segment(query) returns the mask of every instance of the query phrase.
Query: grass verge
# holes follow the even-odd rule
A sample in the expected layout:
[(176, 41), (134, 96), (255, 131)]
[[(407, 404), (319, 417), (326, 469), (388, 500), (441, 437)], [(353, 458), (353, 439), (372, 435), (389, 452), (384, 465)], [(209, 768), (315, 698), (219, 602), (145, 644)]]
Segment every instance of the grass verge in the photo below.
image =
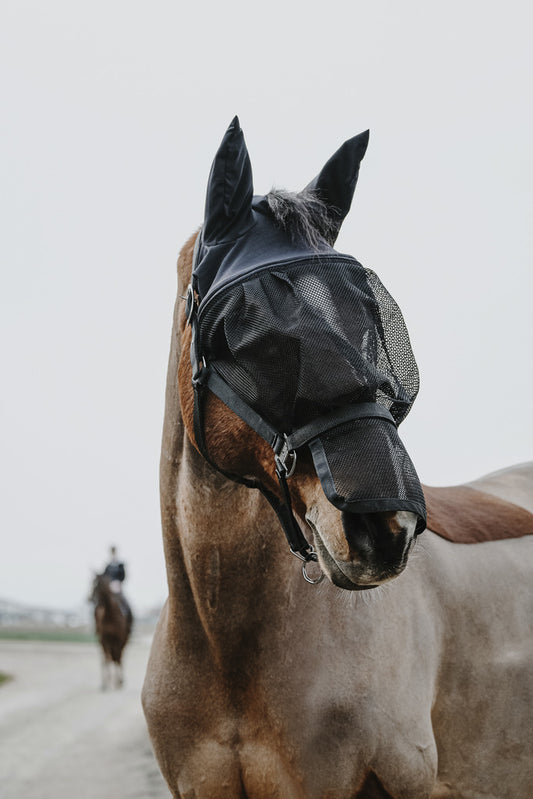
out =
[(55, 629), (20, 629), (0, 628), (0, 640), (23, 640), (34, 641), (79, 642), (95, 643), (96, 639), (93, 633), (85, 630)]

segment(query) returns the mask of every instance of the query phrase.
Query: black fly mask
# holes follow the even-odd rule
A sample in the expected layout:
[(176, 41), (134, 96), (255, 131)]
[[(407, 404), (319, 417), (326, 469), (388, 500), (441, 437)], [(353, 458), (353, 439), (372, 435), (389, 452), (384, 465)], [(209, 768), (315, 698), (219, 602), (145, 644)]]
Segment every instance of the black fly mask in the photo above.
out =
[(295, 209), (282, 193), (254, 198), (250, 160), (237, 117), (227, 131), (213, 163), (208, 186), (204, 223), (195, 250), (192, 282), (188, 292), (187, 311), (193, 334), (191, 353), (195, 391), (195, 434), (198, 446), (208, 460), (203, 429), (203, 393), (208, 387), (272, 446), (283, 497), (282, 502), (253, 481), (229, 474), (245, 484), (261, 488), (279, 515), (293, 551), (305, 560), (316, 559), (293, 516), (286, 482), (295, 467), (298, 450), (307, 445), (327, 499), (343, 512), (360, 513), (407, 510), (419, 516), (419, 532), (425, 528), (426, 511), (422, 489), (413, 465), (396, 430), (409, 411), (419, 389), (418, 371), (401, 311), (375, 274), (350, 256), (338, 253), (332, 246), (350, 205), (368, 140), (368, 131), (344, 143), (299, 198), (313, 211), (313, 199), (318, 210), (311, 234), (303, 224), (291, 224)]

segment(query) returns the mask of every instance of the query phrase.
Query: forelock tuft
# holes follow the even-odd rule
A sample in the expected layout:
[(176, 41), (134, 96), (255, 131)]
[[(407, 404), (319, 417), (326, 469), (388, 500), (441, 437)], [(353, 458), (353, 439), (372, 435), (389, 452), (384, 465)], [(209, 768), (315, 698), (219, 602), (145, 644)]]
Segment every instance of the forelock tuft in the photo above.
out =
[(279, 189), (273, 189), (266, 197), (269, 208), (276, 222), (290, 235), (293, 240), (302, 240), (314, 249), (318, 249), (321, 242), (325, 240), (328, 244), (333, 245), (338, 231), (338, 226), (333, 219), (329, 207), (314, 192), (307, 190), (298, 193), (294, 193)]

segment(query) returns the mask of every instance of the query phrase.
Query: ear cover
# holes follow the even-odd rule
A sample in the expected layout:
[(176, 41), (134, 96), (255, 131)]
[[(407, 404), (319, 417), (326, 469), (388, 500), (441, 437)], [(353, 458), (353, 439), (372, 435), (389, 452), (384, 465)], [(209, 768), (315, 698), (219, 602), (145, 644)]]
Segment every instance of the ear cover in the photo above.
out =
[(346, 141), (327, 162), (319, 174), (308, 185), (306, 189), (314, 192), (329, 206), (332, 219), (336, 228), (335, 239), (339, 231), (343, 221), (350, 209), (359, 173), (359, 167), (367, 149), (369, 138), (368, 130)]
[(202, 239), (207, 243), (218, 243), (235, 238), (247, 230), (252, 225), (252, 210), (253, 184), (251, 164), (243, 134), (237, 115), (228, 128), (213, 162), (208, 182)]

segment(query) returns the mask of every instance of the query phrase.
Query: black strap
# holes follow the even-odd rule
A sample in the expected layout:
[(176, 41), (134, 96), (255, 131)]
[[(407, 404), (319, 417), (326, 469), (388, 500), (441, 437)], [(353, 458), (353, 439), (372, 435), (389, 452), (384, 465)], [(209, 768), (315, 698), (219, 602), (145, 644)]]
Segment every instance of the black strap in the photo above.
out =
[[(317, 557), (312, 548), (307, 541), (293, 513), (291, 499), (285, 475), (276, 467), (276, 471), (282, 495), (282, 501), (258, 481), (230, 473), (220, 468), (210, 457), (206, 446), (203, 419), (203, 406), (209, 381), (207, 377), (208, 368), (204, 367), (193, 384), (194, 390), (194, 433), (197, 445), (203, 456), (212, 467), (227, 478), (244, 485), (249, 488), (255, 488), (261, 491), (277, 515), (292, 553), (304, 561), (316, 561)], [(205, 370), (206, 376), (205, 380), (200, 377)]]
[(203, 456), (212, 467), (227, 478), (251, 488), (256, 488), (261, 491), (277, 515), (292, 552), (306, 562), (317, 560), (317, 556), (303, 534), (293, 514), (291, 498), (287, 483), (287, 472), (282, 462), (276, 457), (276, 471), (282, 495), (282, 501), (258, 481), (229, 473), (219, 467), (210, 457), (207, 449), (203, 419), (205, 395), (208, 388), (250, 425), (273, 449), (276, 455), (284, 441), (283, 437), (258, 414), (244, 402), (214, 370), (207, 365), (201, 355), (197, 317), (197, 302), (194, 290), (189, 285), (186, 311), (192, 334), (190, 353), (193, 376), (192, 381), (194, 392), (193, 425), (195, 439), (198, 447)]
[(375, 402), (353, 404), (341, 407), (321, 416), (286, 436), (286, 445), (290, 451), (296, 450), (323, 433), (344, 423), (358, 419), (381, 417), (395, 424), (394, 418), (386, 408), (380, 404)]
[(240, 476), (226, 471), (220, 468), (210, 457), (206, 445), (203, 421), (203, 409), (206, 393), (206, 384), (200, 379), (193, 383), (194, 393), (193, 420), (193, 426), (195, 439), (198, 447), (202, 455), (209, 464), (217, 471), (232, 481), (240, 483), (250, 488), (260, 488), (258, 481)]
[(267, 421), (256, 412), (246, 403), (236, 393), (214, 369), (208, 366), (206, 369), (206, 376), (205, 381), (208, 388), (215, 394), (269, 444), (273, 448), (275, 447), (280, 435)]
[(358, 419), (380, 417), (395, 425), (395, 420), (389, 411), (382, 405), (376, 402), (358, 403), (341, 407), (321, 416), (307, 424), (287, 435), (281, 434), (274, 428), (239, 396), (214, 369), (208, 366), (205, 375), (205, 385), (238, 415), (274, 449), (277, 455), (283, 447), (287, 452), (293, 452), (325, 432), (344, 423)]
[(277, 509), (273, 506), (277, 513), (282, 525), (292, 553), (298, 557), (305, 561), (317, 561), (317, 555), (310, 546), (301, 530), (299, 525), (294, 516), (291, 499), (286, 477), (276, 469), (276, 471), (283, 498), (283, 502), (279, 504)]

